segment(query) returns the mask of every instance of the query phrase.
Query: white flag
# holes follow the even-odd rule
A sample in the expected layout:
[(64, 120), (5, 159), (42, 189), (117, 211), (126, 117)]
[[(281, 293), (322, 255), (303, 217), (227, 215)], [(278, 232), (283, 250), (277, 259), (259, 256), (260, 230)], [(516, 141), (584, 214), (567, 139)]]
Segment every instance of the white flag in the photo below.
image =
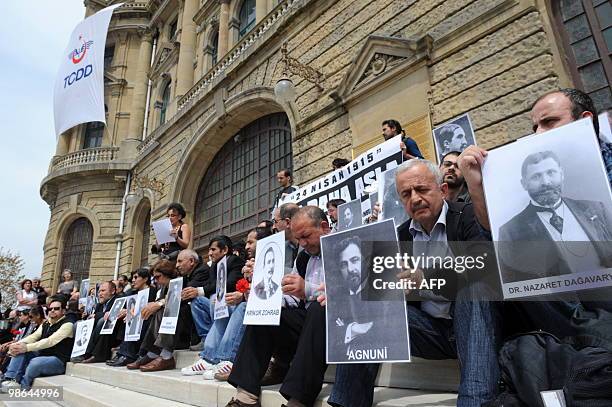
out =
[(113, 10), (123, 4), (118, 4), (106, 8), (87, 18), (77, 25), (73, 31), (69, 42), (62, 57), (62, 62), (56, 80), (54, 90), (54, 108), (55, 130), (57, 136), (76, 125), (83, 123), (96, 121), (105, 123), (104, 94), (104, 53), (108, 28)]

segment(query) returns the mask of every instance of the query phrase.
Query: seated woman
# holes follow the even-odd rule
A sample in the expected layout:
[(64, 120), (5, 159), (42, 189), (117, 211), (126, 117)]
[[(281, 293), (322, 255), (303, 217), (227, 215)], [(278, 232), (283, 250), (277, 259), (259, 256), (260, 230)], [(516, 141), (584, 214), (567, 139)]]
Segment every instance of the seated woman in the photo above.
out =
[(73, 280), (72, 273), (70, 269), (64, 269), (62, 274), (63, 282), (59, 284), (58, 291), (57, 289), (57, 294), (61, 294), (69, 298), (74, 294), (78, 292), (78, 288), (75, 281)]
[(171, 203), (168, 207), (167, 212), (167, 216), (170, 220), (172, 227), (171, 235), (176, 239), (176, 241), (162, 244), (154, 244), (151, 249), (152, 254), (159, 254), (163, 257), (175, 261), (179, 251), (188, 247), (191, 241), (192, 235), (189, 225), (183, 222), (186, 215), (186, 212), (183, 206), (179, 203)]
[(29, 279), (25, 279), (21, 284), (21, 290), (17, 294), (17, 301), (18, 305), (16, 309), (19, 312), (28, 311), (32, 308), (38, 305), (38, 296), (36, 292), (32, 288), (32, 281)]

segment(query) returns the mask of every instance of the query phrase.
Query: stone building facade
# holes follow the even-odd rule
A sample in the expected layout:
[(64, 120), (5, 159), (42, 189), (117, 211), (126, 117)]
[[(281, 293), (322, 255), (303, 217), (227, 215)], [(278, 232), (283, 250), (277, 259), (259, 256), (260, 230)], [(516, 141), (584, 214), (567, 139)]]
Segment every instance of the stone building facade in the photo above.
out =
[[(276, 190), (275, 173), (283, 167), (292, 167), (297, 184), (306, 184), (329, 171), (334, 157), (350, 158), (381, 141), (380, 122), (395, 117), (420, 146), (426, 157), (435, 160), (431, 128), (463, 113), (469, 112), (479, 145), (489, 148), (531, 133), (528, 111), (537, 95), (561, 87), (585, 88), (601, 105), (609, 107), (611, 75), (609, 53), (612, 44), (603, 9), (610, 2), (593, 0), (242, 0), (130, 0), (114, 12), (107, 41), (105, 79), (106, 128), (94, 123), (75, 127), (59, 137), (57, 149), (41, 187), (41, 197), (50, 205), (51, 217), (44, 247), (43, 282), (56, 288), (62, 268), (71, 268), (78, 276), (97, 281), (128, 272), (155, 259), (147, 254), (153, 241), (149, 222), (164, 217), (167, 203), (183, 202), (194, 232), (193, 248), (204, 249), (211, 235), (222, 233), (237, 238), (267, 216)], [(278, 98), (273, 91), (278, 81), (285, 76), (294, 84), (295, 97)], [(88, 15), (116, 1), (85, 0)]]

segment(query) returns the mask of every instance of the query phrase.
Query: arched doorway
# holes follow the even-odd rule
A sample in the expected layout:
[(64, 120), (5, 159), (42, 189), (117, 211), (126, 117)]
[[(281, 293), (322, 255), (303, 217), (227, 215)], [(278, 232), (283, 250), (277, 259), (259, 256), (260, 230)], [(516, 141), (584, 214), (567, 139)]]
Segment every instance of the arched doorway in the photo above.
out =
[(276, 113), (261, 118), (244, 127), (227, 142), (215, 156), (199, 185), (196, 200), (194, 218), (194, 248), (200, 249), (208, 245), (210, 238), (219, 234), (226, 234), (234, 239), (241, 237), (261, 220), (270, 218), (270, 211), (275, 195), (279, 189), (275, 179), (276, 173), (283, 168), (292, 168), (291, 132), (289, 120), (284, 113)]
[(82, 217), (75, 220), (69, 227), (64, 236), (63, 242), (62, 259), (62, 264), (59, 275), (59, 282), (61, 282), (61, 272), (66, 269), (70, 269), (74, 280), (79, 284), (84, 279), (89, 278), (89, 272), (93, 240), (93, 226), (87, 218)]

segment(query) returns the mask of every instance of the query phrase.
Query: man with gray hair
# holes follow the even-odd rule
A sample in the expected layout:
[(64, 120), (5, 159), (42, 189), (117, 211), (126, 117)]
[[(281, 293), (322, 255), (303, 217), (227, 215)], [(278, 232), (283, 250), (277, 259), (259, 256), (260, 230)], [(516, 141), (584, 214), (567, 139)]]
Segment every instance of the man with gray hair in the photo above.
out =
[[(499, 376), (497, 354), (501, 341), (500, 317), (497, 304), (484, 300), (477, 300), (474, 295), (488, 289), (473, 273), (498, 273), (485, 266), (484, 271), (468, 270), (460, 276), (452, 269), (441, 267), (418, 269), (413, 273), (404, 270), (399, 277), (412, 281), (418, 288), (423, 280), (445, 279), (448, 287), (455, 290), (415, 290), (406, 292), (411, 298), (421, 301), (407, 306), (408, 322), (412, 355), (428, 359), (459, 359), (461, 374), (457, 403), (458, 407), (475, 407), (495, 398)], [(445, 200), (448, 190), (438, 166), (427, 160), (412, 160), (402, 164), (396, 172), (396, 184), (398, 194), (410, 219), (398, 228), (399, 241), (408, 246), (406, 252), (410, 255), (426, 257), (431, 256), (445, 258), (465, 255), (465, 242), (487, 240), (476, 222), (471, 204), (451, 202)], [(378, 371), (378, 365), (372, 364), (338, 365), (335, 384), (328, 403), (334, 406), (355, 407), (372, 406), (374, 382)]]
[(318, 288), (322, 282), (323, 275), (320, 240), (321, 236), (331, 233), (327, 217), (321, 209), (315, 206), (307, 206), (299, 209), (293, 216), (291, 228), (295, 238), (303, 249), (296, 258), (294, 271), (284, 276), (281, 282), (283, 293), (299, 299), (301, 303), (283, 307), (280, 316), (280, 326), (247, 326), (228, 382), (238, 389), (236, 394), (225, 407), (261, 406), (261, 382), (274, 352), (283, 356), (284, 360), (291, 361), (289, 369), (279, 392), (288, 400), (288, 406), (312, 406), (322, 387), (326, 367), (325, 358), (325, 310), (316, 300)]
[(199, 343), (191, 346), (190, 349), (195, 351), (203, 349), (204, 340), (212, 325), (213, 321), (213, 317), (211, 309), (210, 296), (215, 293), (216, 283), (216, 276), (211, 276), (211, 269), (200, 257), (194, 250), (188, 249), (184, 249), (178, 253), (176, 266), (179, 272), (184, 278), (183, 289), (181, 293), (181, 300), (185, 302), (191, 300), (191, 314), (196, 330), (197, 336), (201, 339)]
[(273, 213), (273, 220), (274, 224), (273, 229), (279, 232), (285, 232), (285, 269), (291, 270), (298, 252), (298, 244), (291, 230), (291, 219), (297, 212), (300, 209), (298, 205), (294, 203), (286, 203), (275, 209)]

